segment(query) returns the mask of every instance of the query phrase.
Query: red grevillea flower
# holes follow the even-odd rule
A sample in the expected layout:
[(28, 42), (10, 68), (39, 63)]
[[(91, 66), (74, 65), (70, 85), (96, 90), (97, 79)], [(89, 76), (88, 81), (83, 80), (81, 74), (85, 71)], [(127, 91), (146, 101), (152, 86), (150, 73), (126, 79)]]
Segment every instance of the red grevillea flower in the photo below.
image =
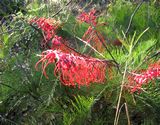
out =
[(131, 74), (128, 78), (129, 82), (130, 82), (129, 86), (131, 87), (131, 92), (133, 92), (141, 90), (143, 84), (144, 85), (149, 83), (149, 81), (153, 80), (158, 77), (160, 77), (160, 61), (157, 61), (159, 62), (153, 64), (149, 66), (147, 70), (144, 71), (139, 74), (135, 73), (131, 73)]
[(101, 52), (104, 50), (105, 40), (102, 34), (94, 29), (93, 26), (96, 27), (106, 24), (107, 23), (97, 24), (96, 18), (97, 19), (96, 15), (95, 17), (96, 10), (92, 9), (93, 10), (89, 10), (91, 11), (87, 13), (85, 12), (83, 12), (76, 18), (82, 22), (86, 22), (86, 23), (90, 24), (90, 25), (87, 30), (84, 34), (82, 38), (83, 40), (87, 42), (96, 49)]
[(95, 16), (96, 10), (92, 9), (89, 13), (83, 12), (77, 17), (77, 19), (83, 22), (85, 22), (91, 25), (96, 26), (97, 23), (96, 20), (97, 17)]
[(36, 64), (35, 66), (36, 70), (39, 63), (42, 63), (42, 67), (43, 73), (48, 79), (48, 77), (45, 70), (48, 65), (52, 63), (56, 63), (54, 64), (56, 65), (54, 71), (55, 76), (60, 76), (60, 79), (61, 83), (67, 86), (74, 86), (78, 85), (79, 87), (82, 86), (86, 85), (87, 86), (91, 84), (89, 83), (100, 83), (104, 82), (105, 78), (105, 72), (107, 64), (109, 67), (109, 64), (105, 61), (94, 58), (89, 58), (80, 56), (76, 56), (72, 54), (64, 53), (60, 51), (56, 50), (47, 50), (42, 53), (41, 58)]
[[(60, 50), (64, 52), (71, 52), (71, 48), (70, 50), (66, 45), (67, 45), (67, 41), (66, 41), (60, 36), (56, 35), (56, 32), (59, 27), (60, 27), (60, 23), (57, 21), (53, 19), (49, 18), (48, 19), (44, 18), (40, 18), (36, 19), (33, 19), (29, 22), (32, 24), (36, 24), (38, 28), (42, 30), (44, 35), (44, 39), (42, 40), (41, 45), (44, 48), (46, 48), (46, 44), (49, 49), (53, 49), (56, 50), (54, 49)], [(51, 40), (51, 47), (50, 44), (47, 43), (50, 42)]]
[(42, 47), (44, 44), (44, 47), (46, 43), (53, 38), (56, 33), (56, 29), (57, 30), (59, 26), (59, 22), (53, 19), (49, 18), (48, 19), (41, 17), (43, 18), (38, 18), (30, 20), (31, 25), (32, 24), (36, 24), (38, 27), (38, 28), (42, 30), (44, 34), (44, 39), (42, 41)]

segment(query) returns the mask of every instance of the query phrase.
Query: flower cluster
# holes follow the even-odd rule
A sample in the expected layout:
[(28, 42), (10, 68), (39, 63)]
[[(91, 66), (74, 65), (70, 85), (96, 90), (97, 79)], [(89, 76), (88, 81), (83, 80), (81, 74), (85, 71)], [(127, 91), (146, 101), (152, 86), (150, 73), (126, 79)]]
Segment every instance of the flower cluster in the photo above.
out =
[(143, 84), (144, 85), (150, 83), (148, 82), (156, 78), (160, 77), (160, 61), (156, 63), (149, 66), (147, 70), (145, 70), (139, 74), (135, 73), (131, 73), (131, 74), (128, 78), (130, 84), (129, 85), (131, 88), (131, 92), (135, 92), (136, 91), (141, 90)]
[[(45, 77), (48, 78), (47, 74), (46, 73), (46, 69), (49, 64), (55, 64), (55, 67), (54, 72), (55, 76), (59, 77), (62, 84), (65, 85), (70, 86), (74, 86), (78, 85), (78, 87), (86, 85), (87, 86), (91, 84), (92, 83), (103, 83), (105, 79), (106, 69), (106, 67), (108, 67), (107, 69), (111, 69), (111, 63), (105, 60), (100, 60), (96, 58), (94, 58), (83, 56), (79, 53), (70, 47), (68, 45), (67, 41), (66, 41), (61, 37), (57, 35), (56, 36), (56, 31), (59, 26), (59, 23), (51, 19), (39, 18), (40, 19), (31, 20), (31, 23), (35, 23), (44, 33), (44, 37), (45, 41), (49, 41), (51, 42), (51, 46), (49, 50), (42, 52), (41, 57), (41, 59), (36, 63), (35, 68), (37, 69), (39, 64), (41, 63), (42, 65), (42, 71)], [(100, 46), (102, 45), (98, 38), (96, 34), (97, 33), (100, 38), (104, 42), (103, 36), (98, 32), (98, 33), (90, 26), (84, 35), (82, 39), (86, 40), (88, 42), (93, 41), (93, 44), (90, 44), (97, 49), (101, 48)], [(95, 10), (93, 10), (89, 12), (89, 14), (85, 13), (85, 12), (80, 15), (78, 19), (79, 19), (84, 22), (88, 23), (93, 26), (96, 26), (96, 21)]]
[(103, 51), (104, 49), (103, 45), (105, 44), (105, 40), (102, 34), (94, 29), (93, 26), (95, 27), (97, 26), (97, 22), (96, 21), (97, 17), (95, 16), (96, 10), (92, 9), (94, 10), (92, 10), (87, 14), (86, 12), (82, 12), (77, 18), (79, 20), (83, 22), (85, 22), (91, 25), (92, 26), (89, 26), (87, 30), (84, 34), (82, 38), (84, 40), (91, 44), (93, 47), (99, 51)]
[(56, 20), (48, 18), (49, 19), (43, 18), (37, 18), (39, 19), (35, 18), (37, 19), (33, 19), (29, 22), (32, 24), (36, 24), (38, 27), (38, 29), (41, 29), (43, 31), (44, 35), (44, 39), (42, 41), (42, 47), (44, 45), (45, 46), (48, 41), (52, 39), (55, 35), (56, 34), (56, 30), (57, 30), (59, 26), (59, 22), (56, 21)]
[(89, 12), (90, 13), (82, 12), (77, 18), (77, 19), (83, 22), (85, 22), (91, 25), (96, 26), (97, 24), (96, 19), (98, 18), (95, 16), (96, 10), (95, 11), (94, 9)]
[(72, 54), (64, 53), (60, 51), (56, 50), (47, 50), (42, 53), (41, 58), (36, 64), (35, 68), (37, 69), (39, 63), (42, 63), (42, 70), (44, 75), (48, 78), (48, 77), (45, 70), (48, 65), (52, 63), (55, 63), (56, 65), (54, 70), (54, 74), (57, 76), (60, 76), (60, 79), (61, 83), (67, 86), (74, 86), (78, 85), (79, 87), (82, 86), (86, 85), (87, 86), (91, 84), (89, 83), (100, 83), (104, 82), (105, 78), (105, 74), (106, 66), (110, 67), (108, 62), (94, 58), (89, 58), (81, 56), (76, 56)]

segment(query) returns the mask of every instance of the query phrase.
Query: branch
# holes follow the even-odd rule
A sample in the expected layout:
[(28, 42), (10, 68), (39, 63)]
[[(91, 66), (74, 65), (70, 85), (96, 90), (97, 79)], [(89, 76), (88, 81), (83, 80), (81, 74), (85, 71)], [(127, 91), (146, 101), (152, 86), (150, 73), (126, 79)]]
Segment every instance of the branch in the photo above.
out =
[(125, 34), (127, 34), (130, 28), (133, 18), (138, 10), (141, 6), (144, 1), (142, 0), (137, 6), (133, 12), (130, 18), (130, 19), (126, 32), (125, 30)]
[(76, 38), (84, 43), (92, 49), (97, 53), (104, 58), (105, 58), (105, 56), (99, 52), (87, 42), (76, 36), (75, 35)]
[(69, 5), (72, 1), (73, 0), (70, 0), (65, 6), (65, 7), (59, 8), (61, 9), (57, 11), (52, 17), (52, 18), (59, 14), (63, 9)]
[(96, 30), (95, 31), (95, 32), (98, 38), (107, 51), (113, 60), (116, 65), (119, 72), (119, 73), (123, 74), (122, 73), (119, 67), (119, 63), (117, 62), (112, 54), (107, 47), (103, 42), (101, 38), (99, 36)]
[(0, 84), (7, 87), (16, 91), (18, 91), (16, 89), (11, 86), (0, 82)]
[(145, 56), (147, 57), (143, 59), (143, 61), (135, 68), (137, 69), (143, 64), (153, 58), (160, 55), (160, 50), (155, 53), (156, 54)]

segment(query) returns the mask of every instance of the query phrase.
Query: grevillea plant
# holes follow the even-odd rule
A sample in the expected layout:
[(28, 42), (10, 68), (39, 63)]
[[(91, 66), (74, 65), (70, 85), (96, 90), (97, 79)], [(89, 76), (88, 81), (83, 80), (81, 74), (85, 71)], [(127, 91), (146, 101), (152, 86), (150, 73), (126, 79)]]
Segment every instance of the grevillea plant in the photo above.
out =
[[(61, 83), (68, 86), (74, 86), (78, 85), (78, 87), (85, 85), (88, 86), (92, 83), (102, 83), (105, 81), (106, 69), (106, 68), (110, 69), (111, 67), (111, 62), (106, 60), (96, 59), (98, 58), (87, 57), (82, 55), (75, 50), (67, 46), (67, 41), (66, 41), (61, 37), (57, 35), (56, 36), (56, 31), (59, 25), (55, 20), (51, 19), (40, 18), (38, 19), (33, 19), (29, 22), (37, 24), (38, 28), (42, 30), (44, 33), (44, 39), (42, 43), (47, 44), (47, 42), (51, 40), (52, 46), (51, 44), (51, 49), (43, 52), (40, 56), (41, 58), (37, 63), (35, 67), (36, 67), (37, 70), (38, 63), (42, 63), (42, 70), (47, 79), (48, 77), (45, 70), (48, 65), (52, 63), (55, 63), (54, 75), (60, 78)], [(90, 25), (89, 27), (85, 34), (84, 35), (83, 39), (91, 39), (91, 40), (96, 42), (95, 48), (100, 45), (101, 45), (102, 48), (102, 45), (97, 35), (101, 38), (100, 33), (96, 34), (96, 30), (94, 30)], [(83, 13), (77, 18), (84, 22), (88, 23), (91, 25), (96, 26), (96, 16), (94, 16), (94, 15), (96, 11), (92, 10), (88, 13), (90, 14), (84, 13)], [(88, 38), (87, 34), (88, 36), (91, 32), (91, 34)], [(90, 45), (90, 41), (86, 40), (88, 41)], [(104, 40), (101, 42), (105, 42)], [(92, 36), (94, 37), (89, 37)], [(110, 71), (112, 70), (107, 70)]]
[[(107, 69), (111, 69), (111, 67), (115, 65), (110, 61), (94, 58), (86, 56), (83, 55), (67, 45), (67, 41), (62, 38), (63, 37), (56, 35), (56, 31), (60, 25), (58, 22), (53, 19), (50, 19), (40, 18), (38, 19), (33, 19), (29, 22), (34, 23), (36, 23), (39, 29), (41, 29), (44, 33), (44, 40), (43, 40), (44, 44), (45, 44), (50, 41), (51, 41), (51, 46), (49, 50), (45, 51), (40, 55), (41, 59), (37, 62), (35, 68), (38, 69), (38, 64), (42, 62), (42, 71), (44, 75), (45, 75), (47, 79), (48, 77), (46, 73), (46, 69), (48, 65), (53, 63), (55, 64), (54, 75), (60, 78), (61, 83), (64, 85), (70, 86), (74, 86), (78, 85), (78, 87), (85, 85), (88, 86), (92, 83), (103, 83), (105, 80), (106, 71)], [(88, 13), (84, 12), (77, 17), (78, 21), (84, 22), (89, 24), (90, 25), (87, 30), (82, 37), (83, 41), (84, 40), (98, 51), (102, 50), (102, 47), (104, 50), (106, 46), (104, 37), (103, 36), (100, 32), (96, 31), (95, 27), (98, 26), (97, 20), (96, 22), (97, 17), (95, 16), (96, 10), (92, 10)], [(139, 71), (133, 72), (131, 72), (128, 76), (128, 80), (129, 84), (126, 85), (131, 89), (128, 89), (132, 92), (133, 92), (141, 90), (142, 86), (155, 78), (159, 77), (160, 73), (160, 71), (159, 62), (152, 65), (146, 70), (142, 72), (136, 73)], [(45, 39), (46, 42), (44, 42)], [(112, 70), (107, 70), (110, 71)]]
[[(87, 124), (96, 125), (114, 125), (123, 125), (140, 124), (156, 124), (160, 123), (159, 119), (160, 99), (159, 83), (160, 73), (160, 62), (157, 55), (155, 57), (155, 52), (159, 54), (159, 43), (159, 38), (157, 33), (158, 7), (151, 7), (151, 0), (149, 5), (146, 0), (142, 6), (143, 10), (133, 11), (137, 13), (133, 17), (131, 11), (125, 11), (127, 7), (132, 9), (136, 8), (136, 4), (120, 7), (126, 2), (119, 4), (120, 0), (107, 4), (107, 11), (103, 9), (97, 12), (93, 9), (90, 11), (82, 12), (75, 20), (74, 17), (75, 13), (70, 12), (70, 10), (75, 12), (77, 7), (79, 8), (79, 3), (86, 2), (86, 0), (73, 0), (69, 3), (60, 4), (53, 6), (52, 2), (44, 1), (34, 0), (35, 4), (31, 4), (27, 9), (28, 11), (25, 16), (20, 13), (16, 14), (11, 22), (7, 24), (13, 29), (8, 31), (7, 26), (3, 24), (0, 30), (0, 57), (3, 50), (3, 56), (0, 63), (0, 92), (2, 93), (0, 97), (0, 124), (4, 125), (11, 124), (55, 124), (60, 125), (64, 123), (64, 125), (78, 124), (83, 125)], [(148, 26), (153, 29), (148, 32), (149, 34), (142, 37), (134, 34), (135, 39), (132, 34), (135, 29), (138, 34)], [(130, 23), (130, 29), (126, 36), (121, 36), (121, 30), (127, 28), (130, 16), (134, 18)], [(99, 27), (105, 19), (107, 22), (108, 26)], [(31, 67), (34, 65), (39, 72), (35, 72)], [(142, 17), (144, 13), (144, 19), (136, 18), (137, 16)], [(100, 1), (90, 0), (87, 4), (91, 1), (98, 3)], [(37, 17), (28, 21), (31, 16)], [(149, 8), (149, 13), (145, 13), (147, 8)], [(98, 14), (99, 12), (103, 12), (101, 17)], [(38, 41), (41, 46), (36, 46)], [(58, 6), (57, 11), (53, 9)], [(25, 21), (30, 22), (28, 26)], [(34, 53), (38, 54), (36, 59)], [(37, 64), (34, 62), (38, 58)], [(6, 2), (11, 0), (2, 0)], [(116, 6), (112, 7), (116, 2)], [(150, 18), (146, 20), (146, 16)], [(143, 26), (144, 22), (147, 25)], [(137, 24), (135, 27), (135, 21)], [(111, 40), (115, 38), (117, 40)], [(150, 24), (146, 22), (151, 22)]]
[(105, 50), (104, 45), (106, 45), (105, 39), (104, 39), (103, 35), (99, 32), (95, 30), (95, 29), (90, 26), (89, 27), (85, 33), (84, 34), (82, 38), (84, 40), (91, 45), (97, 50), (100, 52), (103, 52)]
[[(51, 46), (47, 49), (51, 49), (43, 52), (42, 51), (41, 58), (37, 63), (35, 67), (37, 68), (39, 63), (42, 63), (42, 70), (47, 79), (48, 77), (45, 70), (48, 65), (52, 63), (55, 63), (54, 75), (60, 78), (61, 83), (68, 86), (74, 86), (78, 85), (78, 87), (85, 85), (87, 86), (91, 83), (102, 83), (105, 81), (106, 69), (111, 67), (111, 63), (108, 61), (90, 57), (82, 56), (82, 55), (78, 53), (73, 49), (68, 46), (67, 45), (67, 41), (65, 40), (60, 36), (56, 35), (56, 31), (61, 24), (53, 19), (38, 18), (30, 20), (30, 24), (32, 25), (36, 24), (38, 28), (39, 29), (43, 31), (44, 37), (41, 44), (46, 48), (46, 44), (48, 44), (50, 40), (51, 42)], [(96, 11), (92, 10), (89, 14), (85, 13), (83, 13), (77, 18), (84, 22), (88, 23), (91, 25), (96, 26), (96, 16), (94, 15)], [(91, 28), (91, 26), (90, 26), (84, 35), (83, 39), (84, 38), (88, 35), (92, 32), (91, 36), (95, 35), (96, 31)], [(98, 41), (95, 46), (101, 45), (101, 42)], [(95, 37), (91, 37), (92, 40), (95, 40)]]

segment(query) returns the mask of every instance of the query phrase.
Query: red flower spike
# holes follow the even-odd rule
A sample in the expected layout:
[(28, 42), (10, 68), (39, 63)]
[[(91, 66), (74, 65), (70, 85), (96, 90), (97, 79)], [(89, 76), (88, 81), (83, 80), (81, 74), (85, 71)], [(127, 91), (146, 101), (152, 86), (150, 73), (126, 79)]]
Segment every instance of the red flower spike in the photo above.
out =
[[(56, 50), (54, 49), (60, 50), (64, 52), (70, 53), (68, 52), (73, 52), (70, 48), (65, 45), (69, 45), (67, 44), (67, 40), (66, 42), (62, 37), (56, 35), (56, 32), (59, 26), (59, 22), (58, 22), (53, 19), (39, 18), (37, 19), (33, 19), (29, 22), (32, 24), (36, 24), (38, 27), (39, 28), (43, 31), (44, 37), (44, 38), (41, 43), (41, 46), (44, 48), (48, 47), (50, 49)], [(51, 43), (51, 47), (50, 48), (49, 44), (46, 44), (52, 39)]]
[(57, 30), (59, 26), (59, 22), (54, 20), (55, 19), (47, 18), (49, 19), (43, 18), (39, 18), (37, 19), (32, 19), (30, 22), (30, 24), (36, 24), (38, 28), (42, 30), (44, 34), (44, 39), (42, 41), (41, 45), (45, 47), (48, 41), (50, 41), (55, 35), (56, 34), (56, 30)]
[(42, 68), (43, 74), (47, 77), (45, 70), (47, 66), (51, 63), (55, 63), (56, 60), (56, 66), (54, 70), (55, 77), (56, 76), (60, 76), (60, 79), (61, 83), (67, 86), (74, 86), (78, 85), (78, 87), (84, 86), (84, 85), (88, 86), (92, 83), (100, 83), (104, 82), (105, 78), (105, 71), (108, 64), (105, 62), (101, 60), (94, 58), (89, 58), (80, 56), (76, 56), (72, 54), (64, 53), (60, 51), (56, 50), (48, 50), (44, 52), (43, 52), (41, 56), (41, 58), (37, 63), (35, 67), (37, 68), (38, 64), (42, 62)]
[(96, 26), (97, 24), (96, 19), (98, 18), (95, 16), (96, 10), (94, 10), (94, 9), (89, 12), (90, 13), (83, 12), (76, 18), (82, 22), (85, 22), (91, 25)]
[(131, 89), (132, 94), (133, 92), (141, 90), (142, 86), (148, 84), (150, 80), (151, 81), (154, 80), (156, 78), (160, 77), (160, 61), (159, 61), (155, 63), (150, 65), (147, 70), (142, 71), (140, 74), (139, 74), (132, 72), (131, 75), (128, 76), (129, 86)]

